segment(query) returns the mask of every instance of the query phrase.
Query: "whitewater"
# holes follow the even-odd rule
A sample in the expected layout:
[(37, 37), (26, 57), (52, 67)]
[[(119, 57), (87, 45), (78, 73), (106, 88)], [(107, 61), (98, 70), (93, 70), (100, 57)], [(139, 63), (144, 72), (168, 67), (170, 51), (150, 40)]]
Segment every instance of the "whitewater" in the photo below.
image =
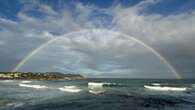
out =
[(194, 110), (195, 106), (195, 80), (158, 80), (120, 79), (85, 79), (83, 80), (63, 80), (47, 81), (25, 80), (16, 80), (8, 81), (10, 80), (0, 81), (0, 110), (106, 110), (110, 109), (115, 110)]

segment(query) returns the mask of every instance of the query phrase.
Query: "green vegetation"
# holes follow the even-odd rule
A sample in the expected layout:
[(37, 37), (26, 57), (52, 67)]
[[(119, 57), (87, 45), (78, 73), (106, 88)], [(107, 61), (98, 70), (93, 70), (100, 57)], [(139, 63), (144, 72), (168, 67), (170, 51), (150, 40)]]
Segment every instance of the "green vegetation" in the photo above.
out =
[(30, 80), (54, 80), (63, 79), (68, 80), (83, 79), (84, 77), (78, 74), (65, 74), (57, 72), (47, 72), (43, 73), (37, 72), (36, 73), (32, 72), (0, 72), (0, 80), (21, 80), (19, 79), (23, 80), (21, 79)]

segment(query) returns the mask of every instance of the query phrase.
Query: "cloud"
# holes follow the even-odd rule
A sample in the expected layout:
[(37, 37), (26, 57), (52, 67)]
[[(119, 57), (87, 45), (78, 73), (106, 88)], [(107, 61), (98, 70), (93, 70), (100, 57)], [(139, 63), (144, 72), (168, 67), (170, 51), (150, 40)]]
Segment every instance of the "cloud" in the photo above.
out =
[[(142, 77), (145, 75), (153, 73), (158, 71), (158, 76), (167, 77), (165, 76), (174, 77), (170, 72), (169, 68), (163, 63), (152, 53), (144, 47), (138, 43), (132, 40), (127, 37), (104, 30), (94, 30), (92, 31), (83, 31), (73, 34), (69, 36), (60, 36), (65, 38), (64, 39), (60, 38), (60, 39), (47, 46), (29, 60), (20, 70), (27, 71), (61, 71), (77, 73), (81, 73), (86, 76), (91, 77), (95, 75), (100, 77), (106, 76), (108, 77), (110, 73), (119, 76), (118, 74), (128, 74), (126, 73), (137, 75), (136, 73), (142, 73)], [(164, 72), (161, 76), (160, 73)]]
[[(173, 43), (174, 42), (178, 42), (178, 40), (188, 40), (188, 37), (193, 37), (192, 34), (194, 30), (195, 25), (193, 24), (195, 16), (195, 12), (189, 13), (180, 13), (182, 14), (164, 16), (159, 14), (141, 14), (139, 13), (144, 13), (144, 9), (148, 7), (141, 7), (140, 9), (140, 4), (139, 4), (132, 7), (134, 8), (130, 7), (125, 8), (120, 6), (116, 7), (113, 11), (114, 14), (113, 23), (116, 24), (115, 28), (120, 31), (122, 31), (129, 34), (144, 40), (145, 41), (151, 43), (160, 43), (157, 41), (165, 42), (169, 42)], [(143, 4), (148, 4), (148, 2), (147, 2)]]
[[(179, 71), (184, 74), (185, 77), (185, 73), (192, 69), (190, 65), (195, 65), (195, 60), (191, 57), (188, 56), (195, 56), (194, 49), (195, 51), (195, 46), (193, 42), (195, 41), (194, 33), (195, 23), (194, 25), (195, 19), (195, 11), (177, 14), (164, 15), (152, 13), (153, 14), (148, 14), (144, 12), (147, 8), (149, 5), (153, 5), (159, 2), (152, 2), (145, 2), (144, 1), (144, 5), (139, 5), (143, 3), (140, 3), (132, 7), (124, 7), (120, 6), (116, 7), (113, 11), (114, 16), (113, 17), (113, 23), (115, 24), (114, 28), (119, 31), (123, 32), (136, 37), (137, 38), (143, 41), (154, 48), (168, 60), (169, 60), (172, 65)], [(178, 66), (185, 61), (185, 66)]]
[(5, 42), (4, 41), (0, 41), (0, 46), (3, 45), (5, 45)]
[[(82, 72), (89, 76), (93, 76), (95, 74), (100, 77), (103, 76), (108, 76), (102, 73), (111, 73), (117, 75), (119, 73), (124, 74), (129, 73), (136, 73), (134, 77), (144, 77), (143, 71), (151, 77), (158, 77), (158, 75), (164, 77), (170, 76), (167, 69), (166, 65), (163, 65), (162, 62), (146, 49), (137, 43), (126, 39), (121, 39), (121, 36), (116, 36), (111, 33), (101, 32), (91, 32), (75, 34), (69, 36), (65, 36), (66, 33), (89, 29), (106, 29), (121, 32), (140, 40), (153, 48), (163, 56), (179, 71), (186, 77), (194, 77), (194, 75), (189, 73), (185, 75), (185, 72), (195, 72), (195, 71), (191, 65), (195, 65), (195, 60), (193, 60), (195, 56), (194, 42), (195, 40), (194, 34), (195, 30), (195, 12), (165, 15), (157, 13), (147, 13), (148, 7), (155, 5), (163, 1), (150, 0), (146, 0), (132, 6), (114, 5), (108, 8), (103, 9), (94, 5), (79, 3), (81, 2), (74, 2), (72, 8), (66, 7), (66, 6), (59, 10), (55, 9), (51, 6), (35, 1), (30, 2), (26, 1), (20, 1), (23, 5), (22, 9), (17, 14), (17, 20), (13, 21), (5, 18), (0, 18), (0, 52), (3, 53), (0, 61), (6, 63), (6, 65), (13, 65), (8, 68), (4, 68), (5, 66), (0, 67), (1, 70), (9, 71), (30, 52), (44, 43), (53, 38), (64, 37), (63, 41), (57, 42), (47, 47), (37, 55), (32, 58), (23, 68), (23, 70), (28, 70), (47, 71), (53, 69), (50, 71), (67, 71)], [(155, 64), (155, 68), (151, 65)], [(158, 73), (166, 73), (159, 75)], [(65, 59), (66, 61), (62, 60), (60, 59)], [(89, 73), (94, 73), (93, 75)]]

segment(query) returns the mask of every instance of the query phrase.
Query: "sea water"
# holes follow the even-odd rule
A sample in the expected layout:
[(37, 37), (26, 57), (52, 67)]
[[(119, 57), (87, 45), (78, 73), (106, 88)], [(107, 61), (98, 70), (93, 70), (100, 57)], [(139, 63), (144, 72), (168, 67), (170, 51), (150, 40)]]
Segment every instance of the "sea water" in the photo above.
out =
[(70, 81), (66, 80), (46, 81), (29, 81), (15, 80), (11, 81), (5, 80), (0, 81), (0, 110), (110, 110), (172, 110), (194, 110), (195, 106), (195, 80), (174, 80), (166, 79), (168, 80), (137, 79), (86, 79), (82, 80), (74, 80)]

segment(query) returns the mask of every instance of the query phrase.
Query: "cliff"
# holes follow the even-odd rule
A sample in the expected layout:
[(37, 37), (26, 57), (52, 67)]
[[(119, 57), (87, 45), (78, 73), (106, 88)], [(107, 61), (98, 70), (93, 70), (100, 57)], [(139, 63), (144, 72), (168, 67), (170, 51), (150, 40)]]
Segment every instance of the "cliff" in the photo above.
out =
[(82, 75), (78, 74), (65, 74), (57, 72), (47, 72), (43, 73), (37, 72), (36, 73), (32, 72), (0, 72), (0, 80), (23, 80), (21, 79), (28, 80), (57, 80), (62, 79), (69, 80), (84, 79), (84, 77)]

